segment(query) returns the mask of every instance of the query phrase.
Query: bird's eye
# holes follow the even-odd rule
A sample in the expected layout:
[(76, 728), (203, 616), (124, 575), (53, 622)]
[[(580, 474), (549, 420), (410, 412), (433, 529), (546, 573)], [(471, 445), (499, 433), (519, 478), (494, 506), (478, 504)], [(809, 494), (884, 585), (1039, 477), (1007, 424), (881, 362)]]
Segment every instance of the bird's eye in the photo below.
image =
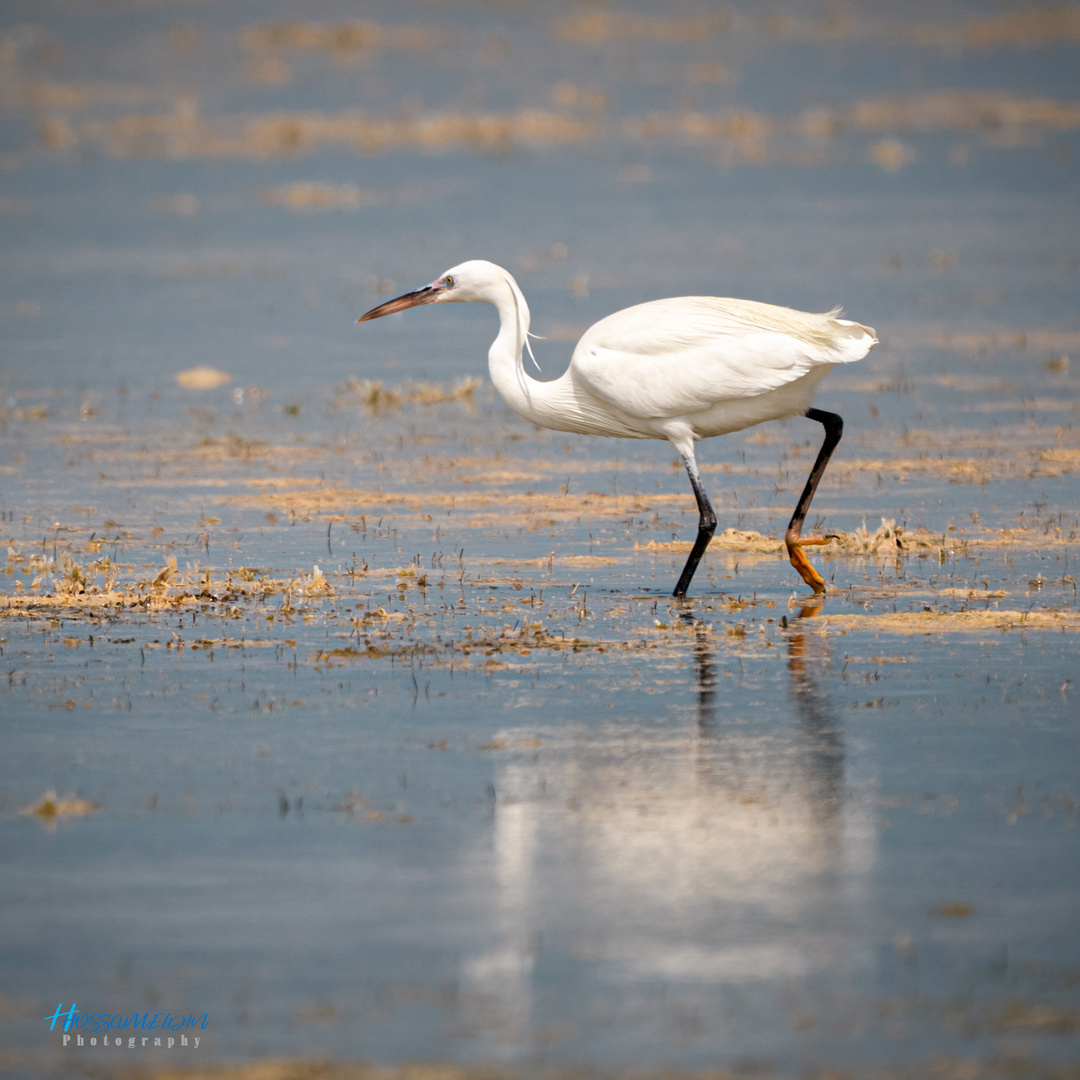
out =
[(447, 275), (445, 278), (446, 287), (451, 288), (454, 286), (455, 282), (453, 276)]

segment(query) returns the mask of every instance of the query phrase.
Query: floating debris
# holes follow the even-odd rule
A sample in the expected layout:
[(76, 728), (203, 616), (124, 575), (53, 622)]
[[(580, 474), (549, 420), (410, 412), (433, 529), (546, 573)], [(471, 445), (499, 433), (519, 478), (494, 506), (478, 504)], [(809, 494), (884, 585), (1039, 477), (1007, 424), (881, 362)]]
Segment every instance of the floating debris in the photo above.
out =
[(58, 819), (87, 816), (93, 813), (100, 811), (101, 807), (97, 804), (74, 795), (58, 796), (55, 789), (49, 789), (38, 802), (22, 807), (21, 814), (25, 816), (35, 816), (47, 822), (54, 822)]
[(224, 372), (208, 366), (200, 366), (178, 372), (176, 376), (176, 381), (179, 386), (185, 389), (207, 390), (214, 389), (227, 384), (231, 381), (231, 376)]

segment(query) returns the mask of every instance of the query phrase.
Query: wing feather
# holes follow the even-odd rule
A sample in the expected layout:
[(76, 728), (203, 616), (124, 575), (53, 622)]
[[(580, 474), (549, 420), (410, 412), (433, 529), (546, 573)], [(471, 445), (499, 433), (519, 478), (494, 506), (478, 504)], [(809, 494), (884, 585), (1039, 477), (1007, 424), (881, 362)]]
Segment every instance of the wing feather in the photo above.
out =
[(859, 359), (876, 343), (872, 330), (837, 318), (839, 311), (811, 314), (755, 302), (712, 298), (689, 297), (649, 302), (615, 313), (592, 326), (579, 342), (570, 364), (574, 375), (591, 392), (630, 415), (649, 419), (674, 417), (700, 412), (722, 401), (758, 396), (801, 378), (813, 367)]

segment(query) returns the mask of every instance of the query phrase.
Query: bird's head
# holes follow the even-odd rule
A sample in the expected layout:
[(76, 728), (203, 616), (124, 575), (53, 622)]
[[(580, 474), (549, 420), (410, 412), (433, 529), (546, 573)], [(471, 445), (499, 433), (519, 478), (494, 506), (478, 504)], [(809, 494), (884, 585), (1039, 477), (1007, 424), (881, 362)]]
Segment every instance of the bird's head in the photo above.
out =
[(357, 322), (368, 321), (415, 307), (434, 303), (491, 300), (495, 289), (506, 289), (508, 276), (506, 272), (494, 264), (484, 260), (470, 260), (452, 268), (428, 285), (381, 304), (362, 315)]

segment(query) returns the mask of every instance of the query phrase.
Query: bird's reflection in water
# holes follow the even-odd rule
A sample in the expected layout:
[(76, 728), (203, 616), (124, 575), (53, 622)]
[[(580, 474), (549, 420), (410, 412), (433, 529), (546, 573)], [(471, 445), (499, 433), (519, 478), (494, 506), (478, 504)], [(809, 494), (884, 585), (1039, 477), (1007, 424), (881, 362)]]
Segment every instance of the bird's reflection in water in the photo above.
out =
[(537, 944), (590, 966), (592, 979), (627, 990), (659, 979), (701, 987), (798, 980), (851, 960), (852, 945), (842, 929), (846, 910), (860, 901), (873, 852), (873, 831), (859, 802), (844, 795), (861, 777), (852, 777), (842, 730), (825, 689), (827, 641), (794, 625), (786, 634), (786, 673), (781, 674), (775, 659), (731, 640), (705, 621), (687, 621), (696, 687), (696, 714), (689, 724), (671, 723), (669, 711), (645, 718), (625, 716), (606, 724), (564, 724), (529, 757), (499, 767), (491, 847), (477, 857), (477, 872), (491, 882), (490, 945), (465, 961), (462, 980), (469, 1024), (495, 1047), (527, 1044), (533, 1023), (533, 975)]
[(698, 696), (698, 729), (703, 736), (715, 731), (716, 721), (716, 668), (708, 626), (699, 620), (691, 620), (695, 630), (695, 644), (694, 649)]
[(808, 640), (806, 633), (796, 627), (788, 635), (789, 694), (808, 744), (806, 758), (806, 777), (810, 787), (810, 806), (822, 817), (835, 816), (842, 796), (844, 776), (844, 751), (842, 733), (818, 675), (824, 664), (824, 644), (820, 639), (812, 637)]
[[(820, 821), (828, 819), (837, 809), (843, 784), (844, 758), (842, 733), (822, 684), (821, 673), (828, 661), (822, 640), (809, 636), (799, 622), (794, 622), (787, 637), (788, 697), (793, 706), (792, 723), (786, 732), (799, 756), (802, 785), (807, 796), (807, 810)], [(698, 703), (697, 728), (702, 754), (703, 778), (717, 774), (718, 759), (726, 750), (728, 766), (737, 764), (745, 738), (723, 729), (722, 720), (718, 720), (716, 649), (709, 624), (688, 616), (683, 619), (694, 631), (694, 654)], [(800, 618), (812, 617), (821, 607), (803, 608)]]

